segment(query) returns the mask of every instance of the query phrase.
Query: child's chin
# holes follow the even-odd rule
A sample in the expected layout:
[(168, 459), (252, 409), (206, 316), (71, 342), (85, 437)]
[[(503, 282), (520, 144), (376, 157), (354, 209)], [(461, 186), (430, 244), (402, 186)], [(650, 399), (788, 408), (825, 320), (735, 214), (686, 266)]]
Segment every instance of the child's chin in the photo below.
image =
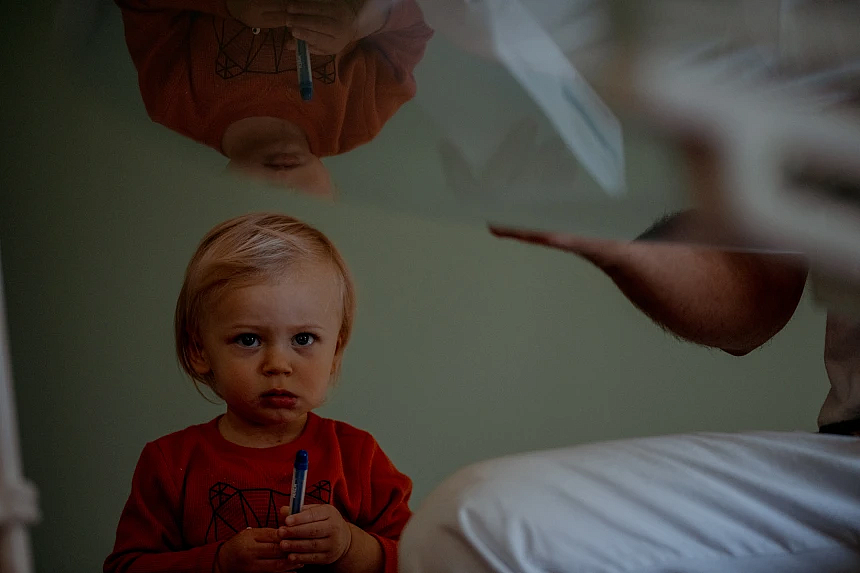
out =
[(303, 422), (307, 414), (308, 413), (304, 411), (289, 410), (285, 411), (270, 412), (266, 419), (267, 424), (265, 425), (279, 426), (286, 424)]

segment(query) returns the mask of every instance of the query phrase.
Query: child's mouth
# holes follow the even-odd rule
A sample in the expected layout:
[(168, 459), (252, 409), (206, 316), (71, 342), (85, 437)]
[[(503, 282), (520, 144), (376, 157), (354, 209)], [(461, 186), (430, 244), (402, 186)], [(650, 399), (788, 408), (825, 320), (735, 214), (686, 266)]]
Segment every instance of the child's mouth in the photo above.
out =
[(277, 396), (296, 397), (296, 395), (286, 390), (280, 389), (273, 389), (263, 393), (263, 397), (272, 396)]
[(266, 158), (264, 164), (267, 168), (274, 169), (288, 169), (300, 166), (304, 164), (303, 158), (297, 154), (282, 153), (280, 154), (276, 154)]
[(274, 389), (266, 392), (261, 395), (261, 397), (265, 405), (277, 408), (292, 408), (296, 405), (298, 398), (295, 394), (285, 390)]

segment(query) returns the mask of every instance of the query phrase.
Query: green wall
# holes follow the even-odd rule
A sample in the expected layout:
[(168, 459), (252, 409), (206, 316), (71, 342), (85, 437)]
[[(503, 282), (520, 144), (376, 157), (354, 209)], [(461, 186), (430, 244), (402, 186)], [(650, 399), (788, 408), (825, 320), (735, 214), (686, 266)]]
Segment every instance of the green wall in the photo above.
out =
[[(447, 474), (469, 462), (514, 452), (623, 437), (698, 430), (811, 429), (827, 387), (822, 361), (824, 315), (805, 301), (793, 322), (768, 346), (742, 360), (684, 344), (664, 334), (628, 304), (601, 273), (571, 255), (495, 240), (478, 220), (417, 216), (348, 201), (334, 205), (222, 177), (211, 154), (154, 126), (128, 120), (140, 107), (123, 108), (122, 87), (94, 90), (88, 81), (104, 73), (99, 67), (75, 69), (76, 82), (65, 82), (63, 58), (52, 62), (47, 48), (23, 42), (24, 28), (3, 38), (4, 53), (16, 55), (4, 63), (2, 191), (0, 195), (0, 239), (25, 472), (40, 487), (43, 521), (32, 533), (38, 572), (97, 571), (108, 552), (138, 454), (146, 441), (215, 416), (221, 409), (204, 401), (180, 373), (172, 351), (171, 315), (185, 265), (197, 241), (214, 223), (249, 210), (280, 210), (305, 219), (327, 233), (341, 249), (356, 278), (359, 299), (357, 322), (339, 386), (321, 413), (370, 430), (397, 465), (415, 480), (414, 507)], [(28, 33), (48, 34), (42, 13), (30, 3), (9, 16), (12, 22), (31, 22)], [(369, 197), (375, 192), (372, 173), (348, 184), (349, 170), (337, 173), (341, 187), (354, 185)], [(25, 53), (40, 65), (16, 66)]]

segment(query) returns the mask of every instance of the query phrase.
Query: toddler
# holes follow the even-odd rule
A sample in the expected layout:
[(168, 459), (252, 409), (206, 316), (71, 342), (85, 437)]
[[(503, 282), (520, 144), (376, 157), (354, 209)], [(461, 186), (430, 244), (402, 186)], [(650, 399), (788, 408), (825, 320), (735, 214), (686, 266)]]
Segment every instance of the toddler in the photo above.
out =
[[(397, 471), (371, 435), (342, 422), (321, 418), (312, 411), (322, 405), (338, 372), (351, 329), (355, 306), (354, 289), (347, 267), (334, 245), (321, 232), (294, 218), (277, 214), (249, 214), (221, 223), (203, 238), (187, 269), (175, 312), (176, 347), (181, 365), (197, 384), (205, 384), (226, 403), (226, 412), (212, 420), (165, 436), (145, 445), (134, 474), (130, 495), (120, 518), (114, 550), (104, 563), (104, 573), (121, 571), (260, 572), (288, 571), (312, 564), (352, 573), (397, 570), (397, 542), (409, 516), (410, 479)], [(304, 510), (288, 517), (292, 467), (298, 449), (308, 451), (309, 465)]]

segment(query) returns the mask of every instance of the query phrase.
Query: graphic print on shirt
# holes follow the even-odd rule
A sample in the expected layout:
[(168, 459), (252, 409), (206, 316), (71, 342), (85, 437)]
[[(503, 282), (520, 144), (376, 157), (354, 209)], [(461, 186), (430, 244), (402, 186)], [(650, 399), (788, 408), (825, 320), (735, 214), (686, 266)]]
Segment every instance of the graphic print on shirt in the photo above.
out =
[[(209, 487), (209, 503), (212, 510), (212, 515), (205, 537), (206, 543), (228, 539), (237, 533), (249, 527), (256, 528), (279, 528), (278, 511), (280, 507), (289, 505), (290, 494), (269, 488), (249, 488), (241, 489), (224, 482), (219, 482)], [(304, 504), (331, 504), (331, 481), (321, 480), (307, 488)]]
[[(287, 28), (251, 29), (238, 21), (229, 19), (215, 19), (213, 22), (218, 48), (215, 65), (215, 72), (219, 77), (229, 80), (245, 73), (268, 74), (278, 74), (288, 72), (296, 72), (296, 53), (293, 45), (294, 41)], [(334, 84), (336, 74), (335, 55), (311, 55), (311, 67), (315, 80), (325, 84)]]

